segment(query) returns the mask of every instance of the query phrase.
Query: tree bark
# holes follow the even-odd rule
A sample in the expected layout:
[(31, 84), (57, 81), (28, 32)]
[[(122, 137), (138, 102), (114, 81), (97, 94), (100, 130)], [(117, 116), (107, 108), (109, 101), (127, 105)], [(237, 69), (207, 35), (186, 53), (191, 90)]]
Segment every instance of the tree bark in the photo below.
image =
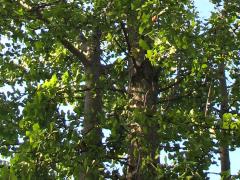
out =
[[(223, 118), (224, 113), (227, 113), (229, 108), (228, 105), (228, 95), (226, 79), (225, 70), (225, 65), (224, 61), (222, 61), (219, 67), (220, 78), (219, 79), (220, 84), (221, 100), (221, 104), (220, 117)], [(220, 153), (221, 169), (221, 173), (223, 173), (229, 171), (229, 175), (230, 173), (230, 165), (229, 150), (229, 146), (227, 141), (221, 142), (224, 140), (221, 140), (220, 143)], [(228, 137), (226, 132), (224, 130), (222, 133), (222, 137), (226, 138)], [(225, 176), (224, 175), (224, 179), (230, 179), (230, 176), (227, 177)]]
[(100, 58), (101, 54), (100, 45), (100, 38), (101, 36), (99, 30), (95, 31), (88, 45), (87, 52), (86, 52), (89, 65), (85, 66), (86, 84), (85, 84), (88, 91), (85, 92), (84, 111), (83, 131), (82, 131), (84, 143), (86, 144), (86, 152), (82, 153), (81, 156), (85, 157), (84, 162), (85, 160), (88, 167), (84, 167), (80, 171), (80, 180), (91, 179), (98, 179), (99, 170), (99, 165), (102, 165), (98, 161), (100, 154), (102, 146), (102, 130), (100, 126), (99, 127), (100, 121), (100, 117), (102, 109), (102, 94), (100, 85), (101, 67)]
[[(132, 134), (130, 136), (131, 142), (128, 153), (129, 157), (128, 162), (129, 166), (127, 174), (127, 179), (140, 179), (140, 175), (139, 168), (141, 165), (142, 158), (150, 157), (152, 165), (156, 166), (158, 162), (158, 159), (154, 157), (156, 157), (156, 153), (158, 146), (157, 126), (157, 122), (151, 121), (153, 116), (156, 111), (157, 97), (158, 93), (157, 88), (157, 80), (155, 71), (151, 64), (148, 60), (144, 60), (141, 66), (134, 72), (130, 78), (131, 80), (129, 90), (131, 98), (131, 103), (130, 105), (132, 109), (141, 112), (143, 117), (148, 118), (149, 122), (146, 127), (144, 127), (146, 131), (141, 130), (144, 128), (141, 125), (142, 122), (135, 118), (131, 124), (131, 130)], [(147, 137), (146, 138), (148, 148), (147, 152), (142, 150), (141, 145), (141, 136)], [(153, 170), (151, 166), (149, 169)], [(154, 175), (154, 172), (150, 173)], [(135, 140), (131, 140), (135, 138)]]
[[(133, 22), (136, 18), (134, 13), (129, 15), (127, 27), (128, 28), (122, 27), (123, 29), (128, 48), (129, 58), (128, 56), (129, 64), (128, 62), (129, 76), (129, 85), (130, 107), (133, 111), (139, 111), (144, 118), (148, 119), (147, 127), (142, 127), (141, 120), (134, 117), (130, 125), (131, 130), (128, 138), (130, 142), (128, 152), (128, 166), (126, 174), (126, 178), (129, 180), (137, 179), (141, 179), (142, 174), (143, 175), (147, 176), (146, 172), (143, 172), (141, 167), (142, 163), (142, 159), (149, 157), (151, 162), (147, 165), (149, 167), (144, 167), (147, 171), (151, 171), (150, 175), (154, 175), (154, 168), (156, 168), (152, 166), (157, 166), (158, 162), (156, 154), (158, 147), (157, 122), (151, 119), (156, 111), (157, 100), (158, 92), (158, 74), (156, 70), (152, 65), (150, 61), (145, 57), (145, 50), (141, 49), (138, 43), (140, 38), (142, 38), (138, 36), (138, 27), (134, 27)], [(141, 137), (144, 137), (146, 142), (142, 144), (147, 144), (147, 148), (142, 148)], [(141, 169), (141, 173), (139, 170)]]

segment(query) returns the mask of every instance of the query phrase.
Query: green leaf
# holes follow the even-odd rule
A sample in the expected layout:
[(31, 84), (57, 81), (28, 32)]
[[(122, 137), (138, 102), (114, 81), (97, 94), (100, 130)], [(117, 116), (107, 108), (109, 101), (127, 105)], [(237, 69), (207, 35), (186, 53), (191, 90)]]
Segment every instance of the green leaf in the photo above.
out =
[(32, 126), (34, 132), (35, 131), (39, 131), (40, 129), (40, 127), (38, 123), (36, 123)]
[(150, 15), (145, 13), (141, 16), (143, 17), (141, 18), (143, 23), (148, 23), (150, 19)]
[(35, 43), (35, 47), (37, 50), (41, 50), (42, 49), (44, 45), (43, 42), (39, 41), (38, 41), (36, 42)]
[(207, 64), (202, 64), (202, 69), (205, 69), (209, 66)]
[(145, 27), (144, 29), (144, 26), (140, 26), (139, 29), (139, 34), (141, 35), (144, 31)]
[(26, 136), (30, 136), (31, 134), (31, 132), (29, 131), (27, 131), (25, 132)]
[(151, 50), (147, 50), (147, 55), (145, 56), (149, 59), (151, 59), (152, 55), (153, 55), (153, 51)]
[(139, 46), (145, 50), (149, 50), (150, 48), (148, 44), (146, 43), (147, 42), (142, 39), (140, 39), (139, 42)]

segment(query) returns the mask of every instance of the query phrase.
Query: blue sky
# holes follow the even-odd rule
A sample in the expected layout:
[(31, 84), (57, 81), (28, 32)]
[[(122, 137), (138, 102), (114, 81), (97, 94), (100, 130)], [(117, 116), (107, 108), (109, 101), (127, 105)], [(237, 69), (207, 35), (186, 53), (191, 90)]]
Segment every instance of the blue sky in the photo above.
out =
[[(214, 11), (214, 7), (212, 3), (211, 4), (209, 0), (195, 0), (195, 4), (197, 8), (197, 11), (199, 11), (199, 16), (204, 19), (209, 18), (211, 14), (211, 11)], [(231, 152), (230, 151), (231, 169), (231, 174), (236, 175), (240, 169), (239, 160), (240, 150), (238, 149), (237, 151)], [(215, 172), (219, 173), (220, 171), (220, 163), (219, 166), (214, 165), (214, 166), (212, 165), (209, 170), (211, 172)], [(211, 174), (213, 175), (211, 175), (209, 176), (211, 180), (219, 180), (220, 178), (220, 176)], [(217, 155), (216, 157), (218, 158), (219, 156)]]
[(195, 2), (195, 6), (196, 4), (197, 9), (199, 12), (200, 17), (204, 18), (208, 18), (211, 14), (211, 11), (215, 10), (214, 9), (214, 5), (212, 3), (211, 4), (209, 0), (194, 0)]

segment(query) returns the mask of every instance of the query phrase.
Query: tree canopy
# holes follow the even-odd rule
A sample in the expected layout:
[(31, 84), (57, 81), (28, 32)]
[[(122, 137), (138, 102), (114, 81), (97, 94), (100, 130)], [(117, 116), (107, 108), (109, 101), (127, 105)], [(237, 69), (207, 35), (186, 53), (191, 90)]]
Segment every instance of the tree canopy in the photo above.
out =
[(240, 31), (240, 5), (238, 0), (212, 0), (216, 8), (210, 18), (205, 20), (200, 19), (193, 0), (109, 0), (1, 0), (0, 9), (1, 50), (0, 57), (0, 84), (1, 88), (0, 99), (0, 153), (3, 157), (10, 158), (10, 163), (1, 168), (0, 178), (17, 179), (111, 179), (207, 179), (210, 172), (208, 167), (217, 163), (216, 154), (220, 155), (221, 172), (218, 173), (223, 179), (238, 178), (237, 174), (231, 174), (230, 167), (229, 151), (233, 151), (240, 147)]

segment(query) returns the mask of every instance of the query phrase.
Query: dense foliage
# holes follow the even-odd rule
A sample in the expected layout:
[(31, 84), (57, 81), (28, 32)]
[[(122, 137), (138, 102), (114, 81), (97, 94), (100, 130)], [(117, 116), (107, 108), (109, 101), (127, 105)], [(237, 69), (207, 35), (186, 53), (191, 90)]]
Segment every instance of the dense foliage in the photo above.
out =
[(215, 10), (209, 19), (201, 21), (192, 0), (109, 0), (1, 0), (0, 7), (1, 52), (0, 59), (0, 84), (1, 88), (0, 99), (0, 152), (3, 157), (10, 158), (10, 164), (1, 168), (0, 177), (14, 179), (163, 179), (207, 179), (210, 165), (217, 163), (216, 154), (220, 154), (221, 164), (221, 175), (223, 179), (235, 178), (239, 175), (231, 175), (229, 153), (240, 146), (240, 50), (240, 17), (238, 0), (214, 0)]

